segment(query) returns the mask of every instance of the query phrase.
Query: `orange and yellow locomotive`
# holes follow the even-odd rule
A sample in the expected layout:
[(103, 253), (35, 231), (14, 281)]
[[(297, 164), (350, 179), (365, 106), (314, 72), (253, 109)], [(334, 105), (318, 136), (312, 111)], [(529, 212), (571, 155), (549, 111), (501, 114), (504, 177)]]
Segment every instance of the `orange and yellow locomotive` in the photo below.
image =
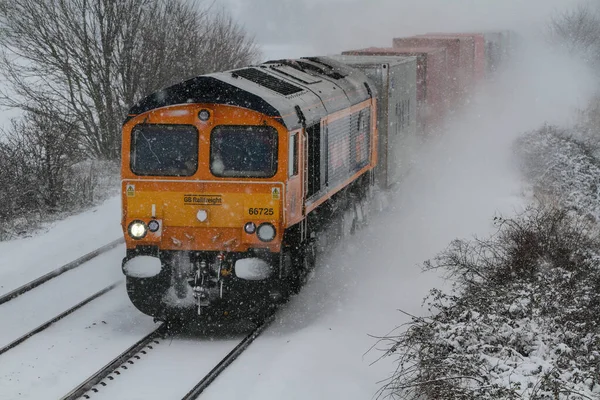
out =
[(148, 96), (132, 108), (123, 126), (122, 147), (122, 224), (126, 240), (127, 254), (123, 262), (129, 297), (139, 310), (160, 320), (190, 314), (216, 315), (244, 313), (281, 301), (297, 290), (315, 261), (315, 237), (336, 214), (355, 208), (366, 196), (373, 181), (377, 157), (376, 100), (372, 84), (363, 73), (327, 57), (280, 61), (193, 78)]

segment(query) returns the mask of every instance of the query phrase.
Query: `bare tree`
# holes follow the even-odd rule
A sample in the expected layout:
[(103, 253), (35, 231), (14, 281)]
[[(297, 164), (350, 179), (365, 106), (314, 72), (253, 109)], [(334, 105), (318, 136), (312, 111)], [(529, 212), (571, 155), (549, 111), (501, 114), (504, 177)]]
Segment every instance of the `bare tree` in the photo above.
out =
[(252, 38), (223, 11), (214, 12), (198, 3), (182, 0), (0, 0), (0, 69), (8, 83), (8, 89), (0, 89), (0, 104), (42, 114), (47, 112), (47, 107), (39, 108), (39, 104), (52, 105), (53, 114), (48, 116), (64, 121), (78, 121), (80, 134), (77, 142), (92, 156), (118, 160), (119, 154), (121, 122), (128, 108), (141, 97), (169, 84), (200, 74), (251, 63), (257, 60), (259, 54)]
[(0, 169), (2, 172), (0, 175), (0, 187), (3, 187), (0, 191), (0, 240), (4, 240), (11, 236), (10, 221), (17, 217), (15, 210), (21, 204), (21, 199), (17, 196), (28, 183), (19, 180), (22, 165), (14, 162), (18, 157), (18, 150), (10, 146), (6, 143), (0, 141)]
[(550, 40), (556, 44), (562, 46), (572, 53), (582, 55), (589, 61), (595, 63), (600, 59), (600, 13), (597, 6), (587, 5), (582, 4), (572, 10), (566, 11), (558, 15), (551, 20), (548, 27)]
[[(70, 202), (66, 197), (67, 193), (65, 185), (68, 178), (70, 168), (82, 159), (82, 151), (78, 148), (76, 140), (79, 128), (76, 123), (58, 120), (48, 116), (53, 113), (36, 114), (28, 112), (19, 120), (13, 120), (10, 129), (3, 133), (6, 139), (0, 151), (4, 157), (3, 167), (10, 170), (11, 174), (5, 178), (13, 183), (6, 182), (12, 188), (11, 198), (17, 200), (13, 207), (12, 213), (35, 210), (50, 212), (57, 211)], [(7, 204), (2, 204), (4, 208), (9, 208)]]

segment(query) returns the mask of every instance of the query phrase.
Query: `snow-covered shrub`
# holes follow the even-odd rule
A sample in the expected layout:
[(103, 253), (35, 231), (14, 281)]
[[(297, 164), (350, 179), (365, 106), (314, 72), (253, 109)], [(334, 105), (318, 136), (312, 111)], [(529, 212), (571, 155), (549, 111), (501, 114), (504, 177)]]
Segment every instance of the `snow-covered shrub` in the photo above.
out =
[[(444, 269), (454, 284), (450, 294), (434, 289), (426, 300), (432, 315), (427, 318), (414, 317), (399, 336), (384, 338), (390, 343), (388, 355), (398, 355), (398, 369), (380, 393), (406, 399), (599, 399), (600, 395), (600, 250), (598, 238), (600, 211), (600, 138), (595, 124), (583, 121), (576, 129), (568, 130), (550, 126), (526, 134), (515, 143), (516, 157), (540, 204), (515, 219), (496, 218), (498, 233), (487, 240), (456, 240), (434, 260), (425, 264), (426, 268)], [(589, 116), (598, 115), (590, 108)]]
[(582, 138), (584, 142), (586, 142), (595, 149), (600, 149), (600, 96), (595, 95), (584, 108), (579, 111), (578, 121), (577, 125), (576, 136)]
[(456, 240), (433, 260), (425, 263), (425, 269), (442, 269), (454, 283), (451, 293), (432, 290), (426, 301), (431, 313), (429, 318), (414, 317), (399, 336), (385, 338), (389, 345), (386, 355), (398, 357), (398, 368), (379, 394), (404, 399), (591, 399), (600, 397), (600, 243), (596, 237), (589, 234), (591, 222), (567, 211), (550, 207), (538, 206), (513, 219), (496, 218), (498, 232), (487, 240)]
[(545, 126), (539, 130), (527, 133), (517, 141), (514, 148), (523, 173), (534, 189), (535, 196), (548, 197), (568, 210), (572, 210), (595, 221), (600, 221), (600, 162), (596, 153), (600, 152), (600, 137), (597, 138), (589, 132), (584, 132), (580, 129), (568, 130), (550, 126)]
[(16, 236), (29, 233), (40, 227), (41, 223), (51, 221), (76, 212), (97, 202), (117, 193), (119, 189), (119, 171), (117, 162), (83, 160), (84, 156), (77, 144), (75, 125), (43, 115), (27, 114), (22, 120), (14, 121), (12, 126), (4, 135), (0, 145), (0, 188), (0, 241)]
[(85, 160), (70, 167), (70, 174), (71, 181), (67, 188), (69, 195), (73, 202), (73, 212), (78, 211), (83, 207), (93, 205), (112, 196), (119, 194), (120, 188), (120, 166), (118, 162), (106, 160)]

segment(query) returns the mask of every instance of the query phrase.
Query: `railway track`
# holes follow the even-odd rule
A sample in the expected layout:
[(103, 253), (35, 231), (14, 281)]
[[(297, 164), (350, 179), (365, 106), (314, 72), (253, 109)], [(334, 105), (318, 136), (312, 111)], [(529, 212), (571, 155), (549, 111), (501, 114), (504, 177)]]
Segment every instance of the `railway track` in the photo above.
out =
[(267, 319), (248, 335), (229, 353), (203, 378), (181, 399), (184, 400), (196, 400), (204, 390), (232, 363), (247, 349), (250, 345), (271, 323), (275, 318), (275, 313), (272, 313)]
[(19, 287), (1, 296), (0, 297), (0, 305), (8, 302), (18, 297), (59, 276), (80, 266), (94, 258), (114, 248), (120, 244), (124, 243), (124, 238), (119, 238), (79, 258), (56, 269)]
[(28, 339), (52, 326), (55, 323), (59, 321), (86, 305), (97, 298), (111, 291), (121, 284), (121, 280), (108, 286), (97, 292), (65, 311), (47, 321), (1, 348), (0, 349), (0, 355), (1, 355), (14, 348)]
[(168, 326), (162, 323), (158, 328), (141, 339), (126, 350), (102, 368), (79, 385), (66, 395), (61, 398), (63, 400), (72, 400), (82, 398), (90, 398), (88, 392), (98, 392), (98, 389), (94, 387), (99, 384), (105, 386), (104, 379), (111, 380), (115, 378), (112, 375), (120, 375), (120, 369), (128, 369), (128, 364), (133, 364), (133, 359), (140, 359), (148, 350), (152, 350), (154, 345), (159, 344), (158, 339), (164, 336), (168, 333)]
[[(110, 385), (112, 381), (126, 370), (134, 368), (136, 362), (172, 337), (166, 324), (162, 324), (157, 329), (141, 339), (114, 359), (67, 394), (60, 399), (62, 400), (93, 399), (95, 394), (101, 394), (101, 389)], [(275, 312), (273, 312), (258, 326), (247, 335), (201, 379), (193, 386), (189, 392), (182, 397), (183, 400), (194, 400), (232, 363), (247, 349), (250, 345), (275, 319)]]
[[(47, 329), (57, 322), (83, 307), (94, 300), (116, 288), (123, 280), (119, 280), (111, 283), (80, 301), (83, 296), (69, 304), (66, 302), (62, 311), (59, 307), (55, 310), (56, 314), (49, 313), (45, 318), (55, 315), (37, 326), (31, 324), (27, 324), (35, 328), (28, 330), (23, 329), (20, 333), (18, 328), (14, 335), (16, 339), (6, 335), (3, 340), (0, 340), (0, 355), (1, 355), (16, 347), (30, 338)], [(113, 249), (125, 241), (121, 238), (109, 243), (91, 252), (44, 275), (1, 296), (0, 297), (0, 305), (5, 305), (2, 307), (12, 306), (12, 301), (35, 289), (42, 290), (40, 286), (65, 273), (73, 270), (81, 266), (95, 258)], [(21, 310), (29, 307), (37, 307), (44, 306), (35, 298), (26, 299), (26, 303), (32, 303)], [(3, 313), (7, 315), (16, 312), (9, 309), (2, 309)], [(41, 300), (47, 299), (47, 293), (44, 298), (43, 291)]]

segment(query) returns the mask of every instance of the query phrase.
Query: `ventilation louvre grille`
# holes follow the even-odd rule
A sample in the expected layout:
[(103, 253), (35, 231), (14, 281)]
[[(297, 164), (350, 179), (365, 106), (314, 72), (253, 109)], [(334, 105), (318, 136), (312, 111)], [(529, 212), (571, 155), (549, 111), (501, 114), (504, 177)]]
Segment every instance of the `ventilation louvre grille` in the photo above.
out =
[(238, 70), (233, 72), (233, 76), (238, 76), (258, 84), (269, 89), (286, 96), (301, 92), (303, 89), (277, 78), (257, 69), (251, 68), (245, 68), (247, 69)]
[(316, 58), (309, 58), (311, 57), (305, 59), (310, 61), (315, 64), (312, 64), (299, 60), (298, 63), (301, 67), (307, 70), (311, 70), (323, 75), (324, 75), (337, 80), (345, 78), (347, 75), (342, 73), (338, 71), (333, 67), (327, 64)]

